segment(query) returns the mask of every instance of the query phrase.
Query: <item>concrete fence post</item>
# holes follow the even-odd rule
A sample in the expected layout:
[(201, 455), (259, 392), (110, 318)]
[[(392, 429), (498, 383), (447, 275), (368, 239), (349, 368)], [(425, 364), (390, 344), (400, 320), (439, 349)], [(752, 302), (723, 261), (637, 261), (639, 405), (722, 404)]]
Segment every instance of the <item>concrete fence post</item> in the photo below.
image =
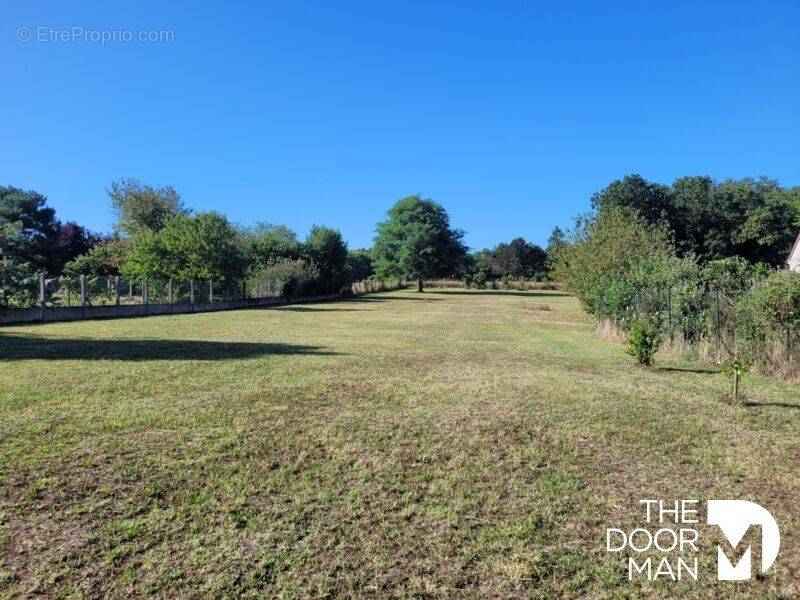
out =
[(86, 319), (87, 288), (86, 290), (86, 275), (80, 275), (80, 291), (81, 301), (82, 315), (82, 319)]
[(120, 316), (121, 312), (120, 305), (121, 305), (120, 298), (120, 289), (119, 276), (115, 276), (114, 281), (115, 303), (117, 316)]
[(148, 286), (148, 282), (147, 278), (142, 278), (142, 291), (143, 303), (145, 306), (145, 315), (149, 315), (149, 307)]
[(39, 297), (41, 313), (40, 317), (43, 322), (45, 319), (45, 285), (46, 287), (45, 278), (45, 273), (41, 272), (39, 275)]
[(170, 305), (170, 311), (172, 314), (173, 310), (173, 279), (169, 277), (168, 284), (168, 301)]

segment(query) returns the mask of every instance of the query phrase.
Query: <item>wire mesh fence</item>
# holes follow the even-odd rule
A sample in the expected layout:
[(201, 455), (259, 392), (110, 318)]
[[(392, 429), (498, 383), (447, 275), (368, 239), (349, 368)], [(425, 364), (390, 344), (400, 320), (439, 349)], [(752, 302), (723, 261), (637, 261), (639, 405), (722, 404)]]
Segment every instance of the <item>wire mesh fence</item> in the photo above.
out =
[[(720, 289), (701, 289), (691, 286), (623, 290), (602, 295), (598, 307), (599, 329), (618, 339), (626, 337), (623, 332), (637, 319), (646, 319), (660, 331), (664, 339), (663, 351), (676, 355), (691, 353), (703, 361), (722, 364), (734, 357), (745, 356), (757, 372), (779, 375), (792, 380), (800, 378), (800, 325), (791, 318), (790, 313), (765, 315), (763, 309), (753, 306), (752, 290)], [(607, 323), (612, 323), (610, 332)]]
[(43, 273), (26, 280), (14, 290), (15, 305), (0, 304), (0, 323), (55, 320), (68, 320), (115, 316), (140, 316), (144, 315), (229, 309), (250, 306), (331, 298), (401, 288), (406, 282), (359, 282), (345, 287), (333, 294), (291, 294), (292, 288), (278, 280), (252, 279), (241, 281), (229, 281), (190, 279), (128, 278), (120, 276), (106, 276), (50, 277)]

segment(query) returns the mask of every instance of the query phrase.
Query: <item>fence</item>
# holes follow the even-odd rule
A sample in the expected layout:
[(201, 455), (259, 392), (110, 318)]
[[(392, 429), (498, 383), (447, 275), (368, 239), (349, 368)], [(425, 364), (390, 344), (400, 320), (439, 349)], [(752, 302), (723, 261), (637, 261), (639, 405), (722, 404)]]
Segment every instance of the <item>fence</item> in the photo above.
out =
[(767, 322), (753, 311), (745, 300), (747, 291), (718, 289), (702, 290), (688, 285), (686, 288), (666, 287), (662, 289), (631, 290), (628, 294), (602, 295), (598, 307), (599, 330), (602, 334), (619, 338), (623, 337), (620, 332), (631, 319), (644, 316), (656, 320), (665, 340), (662, 351), (675, 355), (693, 353), (702, 361), (721, 364), (735, 355), (747, 355), (756, 372), (800, 381), (800, 331), (792, 321), (779, 319)]
[(103, 318), (114, 318), (204, 312), (338, 299), (352, 295), (400, 289), (405, 286), (405, 282), (357, 282), (333, 294), (285, 296), (281, 285), (275, 281), (218, 282), (213, 280), (135, 279), (120, 277), (67, 277), (49, 278), (40, 273), (37, 282), (30, 282), (24, 291), (32, 306), (0, 308), (0, 324), (32, 322), (68, 321)]

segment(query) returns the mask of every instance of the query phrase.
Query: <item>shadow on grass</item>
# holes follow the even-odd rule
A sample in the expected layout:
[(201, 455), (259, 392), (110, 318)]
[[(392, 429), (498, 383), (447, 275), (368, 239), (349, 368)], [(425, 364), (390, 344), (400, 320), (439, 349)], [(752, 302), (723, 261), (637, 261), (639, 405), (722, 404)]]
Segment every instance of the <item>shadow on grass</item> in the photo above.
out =
[(537, 290), (528, 290), (524, 291), (520, 290), (454, 290), (430, 289), (423, 293), (428, 293), (446, 295), (503, 295), (523, 297), (566, 297), (570, 295), (565, 292)]
[(348, 308), (326, 307), (296, 306), (285, 306), (276, 308), (274, 310), (296, 312), (362, 312), (365, 310), (371, 310), (364, 308)]
[(443, 299), (439, 298), (433, 298), (428, 296), (428, 292), (425, 292), (418, 296), (408, 297), (410, 296), (405, 296), (387, 295), (383, 293), (379, 295), (369, 296), (359, 296), (347, 298), (347, 302), (380, 302), (396, 300), (409, 301), (439, 301)]
[(224, 342), (193, 340), (135, 339), (102, 339), (80, 338), (68, 339), (0, 334), (0, 361), (41, 359), (39, 360), (107, 360), (130, 361), (169, 360), (192, 360), (209, 361), (254, 358), (273, 355), (334, 355), (338, 353), (328, 351), (318, 346), (272, 343)]
[(757, 408), (761, 407), (766, 408), (772, 407), (785, 408), (800, 410), (800, 404), (794, 404), (782, 402), (763, 402), (747, 401), (743, 403), (743, 406), (748, 407)]
[(655, 370), (665, 372), (681, 372), (686, 373), (709, 374), (719, 374), (719, 371), (711, 368), (701, 367), (659, 367)]

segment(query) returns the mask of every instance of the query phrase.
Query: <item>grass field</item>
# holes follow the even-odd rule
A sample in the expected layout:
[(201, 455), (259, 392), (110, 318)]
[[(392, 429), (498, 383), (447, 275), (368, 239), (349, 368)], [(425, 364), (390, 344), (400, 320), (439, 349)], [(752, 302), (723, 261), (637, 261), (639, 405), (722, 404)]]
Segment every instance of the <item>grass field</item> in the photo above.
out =
[[(800, 388), (775, 380), (747, 377), (745, 406), (727, 405), (721, 376), (694, 364), (663, 358), (652, 371), (638, 368), (620, 345), (600, 341), (574, 299), (556, 292), (432, 290), (422, 294), (402, 291), (325, 304), (140, 319), (0, 328), (0, 589), (1, 595), (214, 597), (250, 596), (555, 597), (749, 596), (798, 597), (800, 586)], [(769, 574), (746, 583), (714, 583), (714, 544), (703, 544), (701, 583), (628, 583), (623, 557), (605, 552), (605, 528), (642, 525), (638, 498), (737, 498), (754, 500), (770, 510), (782, 528), (782, 551)]]

